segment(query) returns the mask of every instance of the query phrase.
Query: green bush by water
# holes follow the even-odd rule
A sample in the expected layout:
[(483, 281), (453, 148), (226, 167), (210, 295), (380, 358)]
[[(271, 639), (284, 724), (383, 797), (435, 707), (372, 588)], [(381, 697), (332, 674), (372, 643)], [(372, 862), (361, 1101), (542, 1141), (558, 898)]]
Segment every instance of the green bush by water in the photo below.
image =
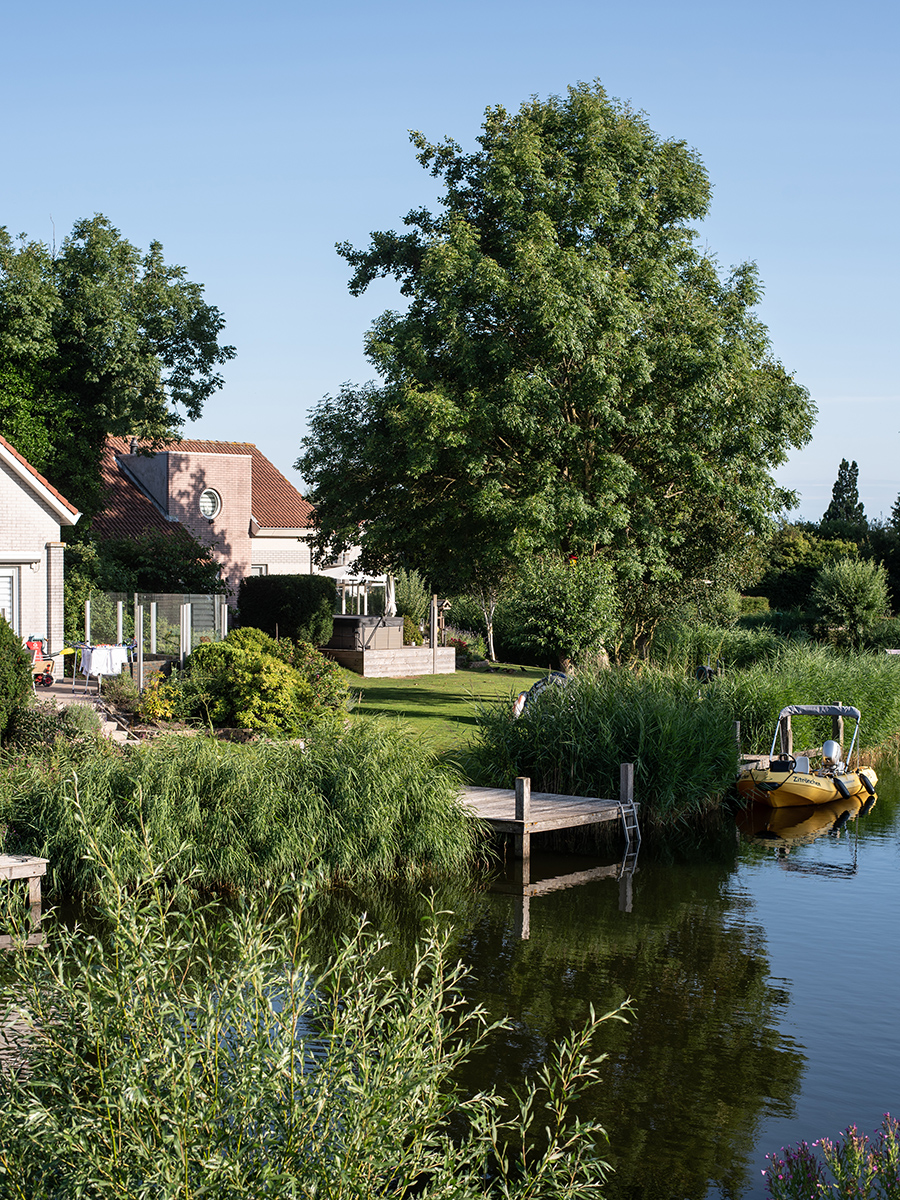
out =
[[(776, 656), (740, 671), (730, 671), (710, 684), (704, 695), (720, 700), (741, 725), (741, 741), (744, 752), (769, 751), (778, 712), (788, 704), (819, 703), (841, 703), (859, 708), (861, 715), (860, 735), (864, 747), (878, 747), (900, 736), (900, 656), (875, 653), (843, 653), (826, 646), (786, 642)], [(831, 736), (830, 719), (794, 719), (794, 747), (814, 746)]]
[(88, 755), (63, 746), (36, 765), (9, 762), (0, 779), (0, 823), (7, 824), (6, 852), (38, 855), (50, 859), (49, 890), (58, 898), (95, 891), (98, 867), (89, 855), (88, 832), (102, 846), (118, 854), (124, 882), (138, 878), (145, 836), (159, 859), (170, 861), (184, 847), (177, 870), (192, 874), (201, 888), (234, 893), (313, 867), (332, 879), (461, 874), (471, 869), (478, 846), (478, 825), (458, 803), (458, 778), (420, 752), (396, 725), (359, 721), (348, 730), (318, 735), (307, 748), (285, 743), (234, 744), (203, 736), (171, 736), (125, 751), (99, 746)]
[(483, 708), (480, 719), (480, 738), (466, 764), (478, 784), (512, 787), (516, 775), (531, 776), (533, 790), (618, 799), (621, 762), (635, 763), (635, 792), (644, 822), (665, 824), (709, 811), (716, 806), (736, 775), (737, 759), (731, 714), (723, 696), (705, 691), (700, 699), (696, 682), (651, 669), (636, 675), (623, 667), (593, 674), (578, 674), (565, 686), (549, 687), (513, 721), (510, 702)]
[(32, 690), (31, 657), (4, 617), (0, 613), (0, 741), (5, 737), (8, 725), (18, 710), (24, 707)]
[(387, 943), (364, 928), (343, 942), (324, 966), (315, 965), (305, 942), (303, 890), (280, 896), (270, 908), (172, 910), (160, 888), (161, 871), (145, 853), (138, 879), (123, 879), (116, 858), (104, 859), (98, 842), (87, 842), (102, 879), (103, 937), (56, 927), (50, 948), (19, 949), (8, 958), (0, 1000), (6, 1054), (27, 1063), (27, 1071), (0, 1071), (0, 1187), (3, 1195), (42, 1200), (212, 1196), (225, 1200), (326, 1196), (336, 1200), (423, 1195), (475, 1200), (491, 1195), (512, 1200), (602, 1200), (606, 1134), (597, 1121), (580, 1119), (572, 1112), (601, 1077), (592, 1042), (605, 1019), (623, 1019), (621, 1010), (588, 1020), (568, 1038), (554, 1046), (507, 1116), (502, 1099), (490, 1089), (468, 1098), (458, 1091), (458, 1069), (497, 1027), (464, 998), (465, 971), (448, 956), (449, 935), (431, 917), (409, 975), (392, 976)]

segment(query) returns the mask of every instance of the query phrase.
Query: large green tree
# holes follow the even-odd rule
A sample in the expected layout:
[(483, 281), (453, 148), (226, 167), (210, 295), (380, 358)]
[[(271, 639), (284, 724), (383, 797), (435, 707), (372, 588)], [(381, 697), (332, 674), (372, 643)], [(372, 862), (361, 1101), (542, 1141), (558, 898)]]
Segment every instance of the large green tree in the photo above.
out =
[(156, 241), (145, 254), (122, 237), (106, 217), (78, 221), (58, 250), (25, 238), (14, 239), (0, 226), (0, 431), (74, 503), (90, 517), (99, 500), (97, 465), (106, 434), (137, 435), (146, 442), (176, 436), (187, 418), (197, 418), (209, 396), (223, 384), (216, 368), (234, 355), (234, 348), (218, 342), (225, 318), (203, 299), (203, 287), (188, 280), (184, 268), (165, 264), (162, 246)]
[(449, 139), (435, 146), (413, 133), (419, 161), (445, 185), (438, 213), (415, 208), (405, 219), (407, 233), (375, 232), (368, 248), (338, 247), (354, 271), (349, 288), (359, 295), (379, 276), (394, 276), (408, 305), (378, 318), (368, 336), (367, 352), (381, 382), (326, 397), (315, 412), (297, 465), (313, 492), (322, 547), (362, 544), (361, 564), (373, 570), (407, 563), (449, 592), (508, 573), (510, 565), (536, 552), (606, 556), (612, 563), (626, 610), (631, 606), (636, 628), (683, 588), (709, 577), (792, 499), (773, 479), (770, 470), (809, 438), (815, 414), (807, 394), (771, 355), (767, 330), (753, 312), (761, 292), (754, 265), (745, 264), (722, 276), (714, 260), (697, 249), (691, 224), (706, 214), (711, 190), (702, 162), (683, 142), (658, 138), (642, 115), (608, 98), (601, 86), (578, 85), (562, 98), (532, 99), (513, 114), (498, 106), (487, 111), (478, 149), (469, 154)]

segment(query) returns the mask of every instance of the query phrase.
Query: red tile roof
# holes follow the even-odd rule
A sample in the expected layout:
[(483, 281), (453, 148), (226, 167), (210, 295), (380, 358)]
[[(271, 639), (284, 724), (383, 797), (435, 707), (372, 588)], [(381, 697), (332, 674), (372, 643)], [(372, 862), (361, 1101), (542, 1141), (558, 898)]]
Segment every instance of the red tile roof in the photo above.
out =
[(37, 481), (41, 484), (67, 509), (75, 516), (80, 515), (77, 509), (44, 477), (0, 434), (0, 444), (19, 461)]
[(152, 501), (118, 468), (115, 455), (128, 454), (130, 449), (129, 439), (108, 437), (104, 446), (100, 464), (101, 484), (106, 497), (103, 507), (94, 519), (92, 527), (101, 539), (118, 539), (138, 536), (148, 530), (172, 532), (178, 527), (175, 523), (168, 521)]
[[(251, 502), (253, 516), (261, 528), (306, 528), (312, 524), (313, 508), (271, 462), (251, 443), (185, 440), (163, 443), (155, 448), (160, 451), (193, 453), (249, 455), (251, 459)], [(109, 437), (104, 448), (101, 465), (101, 478), (108, 498), (102, 512), (93, 523), (100, 537), (123, 537), (136, 535), (149, 528), (171, 530), (173, 525), (130, 479), (117, 467), (116, 456), (130, 454), (130, 438)]]

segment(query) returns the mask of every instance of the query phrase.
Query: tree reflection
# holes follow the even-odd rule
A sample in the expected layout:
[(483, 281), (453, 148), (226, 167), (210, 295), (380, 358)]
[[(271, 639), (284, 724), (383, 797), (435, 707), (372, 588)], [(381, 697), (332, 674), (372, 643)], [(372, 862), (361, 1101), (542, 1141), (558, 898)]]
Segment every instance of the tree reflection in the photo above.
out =
[[(514, 934), (514, 899), (458, 885), (438, 889), (438, 908), (453, 909), (459, 955), (472, 971), (469, 994), (493, 1016), (511, 1015), (515, 1026), (499, 1035), (468, 1067), (462, 1084), (473, 1089), (492, 1085), (506, 1092), (545, 1058), (550, 1043), (584, 1020), (590, 1004), (605, 1011), (631, 996), (636, 1014), (630, 1025), (605, 1028), (605, 1083), (584, 1104), (607, 1127), (616, 1174), (607, 1190), (610, 1200), (679, 1200), (704, 1196), (713, 1184), (723, 1197), (740, 1196), (746, 1188), (757, 1123), (762, 1114), (789, 1114), (803, 1068), (803, 1054), (776, 1030), (788, 996), (770, 982), (765, 931), (750, 920), (751, 899), (732, 885), (733, 833), (730, 853), (658, 864), (643, 860), (634, 882), (634, 912), (619, 912), (617, 883), (611, 879), (532, 900), (530, 941), (519, 941)], [(319, 929), (335, 931), (367, 907), (372, 922), (396, 942), (397, 966), (401, 966), (424, 917), (425, 901), (398, 888), (361, 897), (342, 892), (322, 902)]]

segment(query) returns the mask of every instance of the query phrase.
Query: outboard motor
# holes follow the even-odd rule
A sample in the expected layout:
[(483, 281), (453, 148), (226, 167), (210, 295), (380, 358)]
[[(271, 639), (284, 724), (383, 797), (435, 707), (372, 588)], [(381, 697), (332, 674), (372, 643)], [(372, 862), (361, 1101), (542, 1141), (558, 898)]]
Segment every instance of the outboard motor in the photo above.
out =
[(825, 766), (830, 768), (838, 773), (842, 772), (844, 768), (844, 764), (841, 759), (841, 746), (836, 740), (829, 740), (823, 743), (822, 752), (823, 762)]

